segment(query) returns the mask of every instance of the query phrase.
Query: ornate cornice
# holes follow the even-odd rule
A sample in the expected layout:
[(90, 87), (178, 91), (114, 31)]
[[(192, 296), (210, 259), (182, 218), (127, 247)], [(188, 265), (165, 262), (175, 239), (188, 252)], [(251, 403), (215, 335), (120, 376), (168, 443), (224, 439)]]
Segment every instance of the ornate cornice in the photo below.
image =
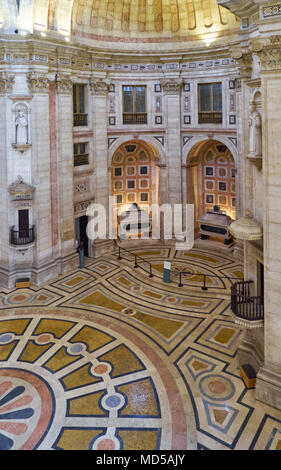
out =
[(276, 35), (269, 38), (255, 39), (251, 40), (250, 46), (253, 53), (257, 54), (260, 60), (261, 68), (262, 72), (268, 71), (272, 71), (281, 70), (281, 35)]
[(218, 4), (226, 8), (232, 12), (232, 13), (241, 18), (246, 17), (248, 17), (258, 12), (259, 10), (259, 5), (256, 1), (250, 0), (218, 0)]
[(14, 82), (15, 80), (15, 76), (10, 74), (8, 74), (5, 72), (1, 72), (0, 75), (0, 93), (12, 93), (13, 89)]
[(169, 79), (165, 80), (162, 80), (162, 87), (165, 94), (171, 95), (180, 94), (183, 86), (183, 84), (182, 80), (174, 79)]
[(233, 46), (230, 50), (231, 57), (238, 63), (240, 70), (240, 74), (241, 78), (245, 78), (251, 76), (253, 60), (252, 53), (248, 48), (244, 48), (240, 46)]
[(92, 93), (96, 95), (102, 96), (106, 96), (108, 92), (108, 84), (103, 80), (99, 80), (91, 78), (90, 81), (90, 88)]
[(58, 74), (57, 74), (55, 78), (55, 80), (56, 90), (58, 94), (72, 94), (73, 92), (73, 83), (70, 79), (68, 75)]
[(49, 93), (49, 88), (50, 82), (46, 75), (35, 72), (29, 72), (26, 77), (29, 89), (32, 94), (37, 93)]

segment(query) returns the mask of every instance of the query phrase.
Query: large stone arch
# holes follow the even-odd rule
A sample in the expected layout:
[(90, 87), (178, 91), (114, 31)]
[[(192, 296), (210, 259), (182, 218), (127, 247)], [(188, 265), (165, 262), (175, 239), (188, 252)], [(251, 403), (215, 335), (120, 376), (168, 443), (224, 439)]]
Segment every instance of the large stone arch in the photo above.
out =
[(135, 134), (126, 134), (126, 135), (118, 137), (110, 147), (108, 153), (108, 164), (110, 167), (112, 160), (113, 156), (119, 147), (127, 142), (136, 141), (143, 142), (150, 150), (155, 156), (155, 158), (159, 158), (159, 164), (164, 165), (166, 164), (166, 155), (165, 150), (162, 144), (154, 137), (144, 135), (136, 138)]
[(213, 140), (218, 141), (225, 145), (230, 151), (234, 159), (235, 164), (237, 169), (238, 165), (238, 160), (239, 156), (238, 153), (238, 149), (234, 142), (236, 137), (231, 137), (223, 135), (224, 134), (213, 134), (211, 138), (208, 135), (200, 134), (191, 138), (183, 148), (182, 155), (182, 164), (184, 165), (188, 162), (188, 158), (191, 152), (195, 145), (200, 144), (204, 145), (208, 140)]
[[(228, 137), (216, 135), (211, 138), (199, 134), (188, 142), (183, 154), (183, 161), (186, 168), (186, 178), (187, 182), (186, 187), (186, 195), (187, 203), (194, 204), (195, 210), (195, 221), (207, 210), (211, 210), (213, 205), (222, 205), (222, 210), (232, 217), (236, 218), (238, 212), (239, 202), (239, 187), (237, 183), (238, 153), (237, 149), (234, 143), (230, 141)], [(214, 168), (214, 175), (209, 177), (204, 174), (206, 165), (205, 159), (209, 151), (214, 152), (214, 161), (209, 165)], [(226, 176), (222, 177), (218, 176), (218, 171), (222, 171), (219, 167), (219, 157), (226, 160)], [(219, 180), (225, 181), (226, 193), (221, 193), (218, 189)], [(219, 152), (215, 154), (214, 149), (220, 146), (224, 147), (225, 150), (220, 157)], [(206, 189), (207, 183), (212, 185), (212, 189)], [(207, 197), (211, 197), (213, 201), (207, 202)], [(235, 178), (231, 180), (234, 169)], [(234, 150), (234, 155), (231, 151)]]

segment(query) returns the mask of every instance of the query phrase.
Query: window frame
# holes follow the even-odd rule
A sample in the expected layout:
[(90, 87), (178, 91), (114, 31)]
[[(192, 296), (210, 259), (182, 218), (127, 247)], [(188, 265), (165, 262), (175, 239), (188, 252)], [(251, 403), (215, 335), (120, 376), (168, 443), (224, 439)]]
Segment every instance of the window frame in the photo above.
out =
[[(88, 152), (89, 146), (89, 142), (74, 142), (73, 147), (73, 155), (74, 167), (85, 165), (88, 165), (89, 163), (89, 150)], [(84, 157), (82, 156), (86, 157), (87, 162), (79, 163), (76, 161), (74, 161), (80, 158), (78, 157)], [(84, 145), (85, 147), (85, 152), (81, 152), (81, 145)], [(78, 149), (78, 153), (75, 153), (75, 147), (76, 145)]]
[[(123, 114), (143, 114), (147, 113), (147, 85), (123, 85), (122, 88), (122, 94), (123, 110)], [(131, 112), (125, 112), (125, 88), (127, 87), (131, 87), (133, 90), (133, 100), (132, 98), (133, 106), (133, 111)], [(141, 112), (137, 112), (136, 109), (136, 89), (139, 88), (143, 88), (144, 90), (144, 108), (145, 110)]]
[[(199, 124), (223, 124), (223, 84), (222, 80), (217, 82), (198, 83), (198, 120)], [(207, 110), (202, 110), (202, 102), (200, 86), (210, 86), (210, 110), (206, 111)], [(222, 86), (221, 87), (221, 105), (220, 110), (214, 110), (214, 86), (218, 85)], [(199, 116), (203, 114), (203, 115), (209, 115), (209, 119), (203, 119)], [(213, 116), (216, 115), (216, 119), (215, 116)]]
[[(85, 126), (89, 125), (88, 124), (88, 111), (87, 88), (87, 84), (79, 83), (74, 83), (73, 86), (73, 112), (74, 126), (77, 127), (80, 125)], [(84, 112), (81, 111), (80, 92), (81, 87), (83, 87), (83, 110)], [(77, 117), (79, 116), (83, 116), (85, 117), (82, 123), (77, 124), (76, 116)]]

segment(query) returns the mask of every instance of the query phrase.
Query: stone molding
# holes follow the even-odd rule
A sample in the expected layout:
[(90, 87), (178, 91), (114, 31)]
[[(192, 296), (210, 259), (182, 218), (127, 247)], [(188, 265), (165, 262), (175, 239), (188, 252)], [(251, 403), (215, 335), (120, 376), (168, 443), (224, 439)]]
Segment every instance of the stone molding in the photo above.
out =
[(162, 82), (162, 86), (163, 90), (166, 95), (178, 95), (180, 94), (183, 87), (183, 83), (182, 80), (172, 79), (168, 80), (163, 80)]
[(26, 77), (28, 86), (31, 93), (49, 93), (49, 89), (50, 81), (46, 76), (46, 75), (35, 72), (29, 72)]
[(252, 73), (252, 67), (253, 61), (252, 52), (247, 48), (243, 48), (240, 46), (235, 46), (231, 48), (230, 47), (230, 52), (231, 56), (238, 64), (240, 68), (240, 77), (243, 78), (251, 77)]
[(108, 90), (108, 84), (103, 80), (99, 80), (91, 78), (90, 81), (90, 89), (93, 94), (100, 96), (107, 96)]
[(0, 75), (0, 93), (12, 93), (15, 80), (15, 75), (8, 74), (5, 72), (1, 72)]
[(57, 74), (55, 78), (55, 80), (56, 90), (58, 94), (72, 94), (73, 92), (73, 83), (68, 75), (58, 74)]
[(281, 35), (274, 35), (269, 38), (257, 39), (253, 39), (250, 44), (251, 52), (256, 53), (259, 58), (261, 66), (261, 72), (270, 71), (275, 71), (281, 69)]

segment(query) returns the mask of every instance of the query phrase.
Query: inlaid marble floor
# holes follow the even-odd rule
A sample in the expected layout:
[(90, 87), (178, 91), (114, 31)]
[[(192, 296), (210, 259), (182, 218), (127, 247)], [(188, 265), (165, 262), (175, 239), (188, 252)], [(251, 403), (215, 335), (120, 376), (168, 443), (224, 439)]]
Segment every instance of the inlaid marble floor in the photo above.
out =
[[(102, 259), (88, 260), (85, 268), (65, 275), (41, 288), (3, 290), (0, 294), (0, 449), (100, 449), (181, 450), (208, 449), (212, 450), (281, 449), (281, 412), (255, 400), (255, 391), (246, 389), (240, 376), (237, 361), (237, 348), (243, 333), (230, 316), (230, 282), (226, 277), (239, 279), (243, 276), (242, 267), (228, 252), (195, 248), (191, 252), (177, 251), (172, 248), (156, 246), (133, 251), (143, 258), (138, 261), (139, 267), (134, 269), (134, 257), (124, 251), (120, 261), (116, 252)], [(163, 264), (166, 259), (172, 262), (172, 283), (163, 283)], [(183, 287), (178, 287), (179, 271), (183, 271)], [(153, 278), (149, 277), (149, 266), (144, 260), (152, 262)], [(204, 274), (208, 291), (201, 290)]]

